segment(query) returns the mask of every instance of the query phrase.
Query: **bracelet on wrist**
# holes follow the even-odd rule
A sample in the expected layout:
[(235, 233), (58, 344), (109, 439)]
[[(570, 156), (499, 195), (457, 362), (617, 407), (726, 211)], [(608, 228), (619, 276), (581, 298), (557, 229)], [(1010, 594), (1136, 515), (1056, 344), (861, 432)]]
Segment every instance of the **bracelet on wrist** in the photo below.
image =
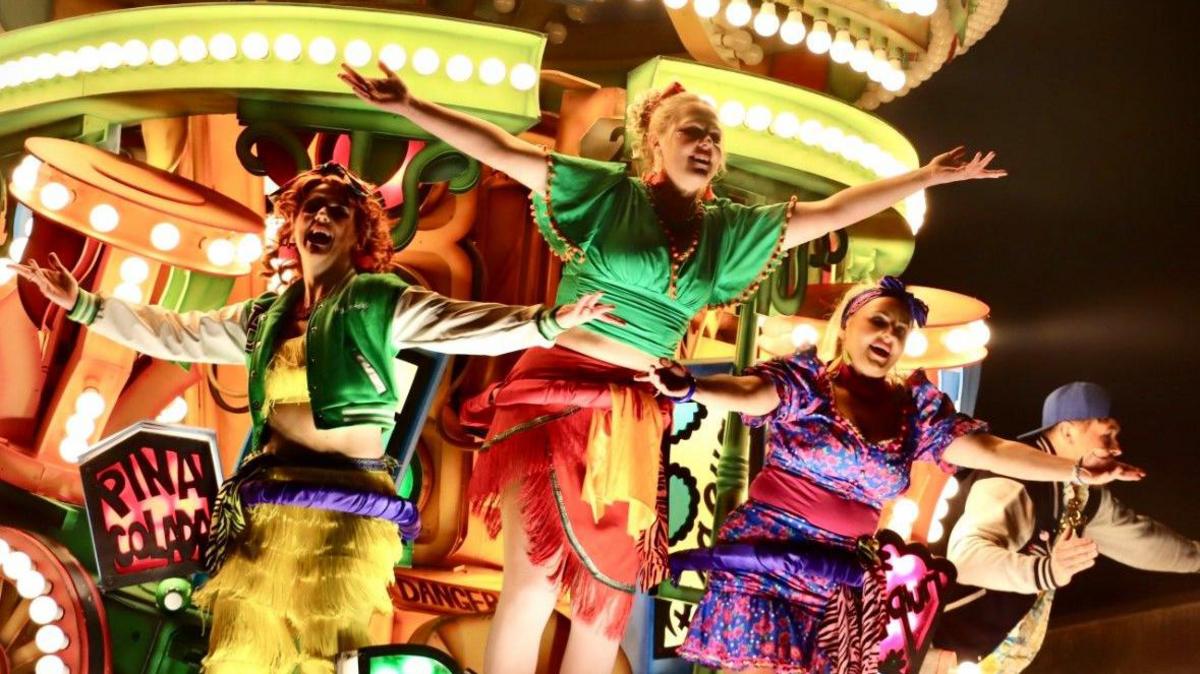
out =
[(697, 389), (697, 379), (689, 373), (688, 377), (689, 383), (687, 391), (682, 396), (667, 396), (673, 403), (684, 403), (692, 401)]
[(558, 305), (553, 307), (543, 307), (539, 309), (535, 319), (536, 326), (540, 334), (549, 341), (553, 341), (566, 330), (557, 321), (555, 315), (559, 309)]
[(1083, 461), (1082, 457), (1072, 466), (1071, 484), (1078, 486), (1085, 486), (1086, 483), (1082, 480)]

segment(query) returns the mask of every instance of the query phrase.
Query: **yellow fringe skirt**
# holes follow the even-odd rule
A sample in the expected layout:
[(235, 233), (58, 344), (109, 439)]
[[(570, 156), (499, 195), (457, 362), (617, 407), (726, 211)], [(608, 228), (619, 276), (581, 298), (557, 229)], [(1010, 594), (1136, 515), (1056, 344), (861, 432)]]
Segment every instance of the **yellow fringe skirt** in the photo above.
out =
[[(211, 612), (212, 619), (209, 652), (202, 665), (207, 674), (332, 674), (336, 653), (375, 644), (370, 634), (371, 621), (391, 617), (392, 607), (387, 588), (394, 582), (394, 565), (402, 555), (402, 543), (394, 522), (304, 507), (263, 504), (247, 508), (247, 528), (232, 545), (223, 567), (195, 594), (196, 605)], [(390, 476), (382, 472), (304, 468), (269, 468), (266, 479), (336, 484), (394, 495), (396, 489)]]

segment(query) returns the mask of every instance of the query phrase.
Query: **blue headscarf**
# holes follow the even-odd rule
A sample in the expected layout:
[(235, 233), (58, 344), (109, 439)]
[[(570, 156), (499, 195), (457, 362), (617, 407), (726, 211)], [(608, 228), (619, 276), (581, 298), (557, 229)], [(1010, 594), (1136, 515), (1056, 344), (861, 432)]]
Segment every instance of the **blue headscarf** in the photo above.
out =
[(907, 306), (914, 322), (920, 327), (924, 327), (928, 319), (929, 309), (928, 305), (908, 291), (903, 281), (893, 276), (884, 276), (876, 287), (865, 290), (856, 295), (848, 302), (841, 318), (841, 327), (845, 328), (848, 320), (851, 316), (872, 300), (882, 297), (889, 297), (899, 300)]

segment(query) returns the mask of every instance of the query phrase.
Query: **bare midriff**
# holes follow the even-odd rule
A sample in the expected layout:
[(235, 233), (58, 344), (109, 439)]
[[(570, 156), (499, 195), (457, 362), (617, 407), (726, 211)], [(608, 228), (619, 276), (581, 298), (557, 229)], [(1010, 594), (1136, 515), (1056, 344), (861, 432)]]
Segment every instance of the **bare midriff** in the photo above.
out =
[(267, 421), (271, 429), (270, 436), (262, 451), (271, 453), (288, 444), (299, 445), (316, 452), (341, 454), (354, 459), (377, 459), (382, 457), (384, 452), (381, 429), (372, 425), (358, 425), (329, 429), (319, 429), (315, 426), (311, 406), (306, 403), (275, 404)]
[(576, 328), (559, 336), (557, 340), (558, 345), (590, 357), (621, 367), (644, 372), (658, 364), (658, 358), (641, 350), (592, 331)]

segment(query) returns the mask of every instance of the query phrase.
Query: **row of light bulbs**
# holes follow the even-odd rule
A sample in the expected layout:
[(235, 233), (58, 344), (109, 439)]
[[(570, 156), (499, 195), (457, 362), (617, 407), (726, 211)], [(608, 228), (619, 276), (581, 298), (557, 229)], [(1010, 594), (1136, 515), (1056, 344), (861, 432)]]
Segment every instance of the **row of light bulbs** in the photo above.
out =
[[(951, 353), (959, 355), (983, 348), (990, 339), (990, 330), (984, 320), (977, 320), (966, 325), (952, 329), (942, 336), (942, 342)], [(798, 349), (804, 349), (818, 344), (821, 338), (819, 330), (810, 323), (801, 322), (794, 327), (791, 334), (793, 345)], [(904, 355), (911, 358), (921, 358), (927, 353), (929, 345), (928, 338), (921, 329), (915, 329), (908, 335), (905, 345)]]
[(938, 7), (938, 0), (887, 0), (888, 4), (894, 8), (904, 13), (914, 14), (925, 17), (932, 16), (936, 11)]
[[(253, 61), (262, 61), (271, 57), (286, 62), (296, 62), (305, 57), (317, 65), (331, 65), (339, 56), (338, 44), (331, 38), (323, 36), (314, 37), (306, 44), (298, 37), (287, 32), (271, 39), (259, 31), (245, 34), (240, 42), (230, 33), (218, 33), (207, 40), (197, 35), (188, 35), (177, 41), (163, 38), (147, 43), (139, 39), (131, 39), (123, 43), (112, 41), (97, 46), (87, 45), (74, 50), (28, 55), (0, 64), (0, 90), (18, 87), (39, 81), (63, 78), (125, 67), (138, 68), (150, 65), (166, 68), (179, 62), (194, 64), (210, 59), (217, 62), (231, 62), (240, 57)], [(509, 67), (501, 58), (489, 57), (478, 63), (477, 76), (483, 83), (493, 87), (507, 81), (518, 91), (527, 91), (536, 86), (539, 74), (530, 63), (516, 63)], [(414, 49), (410, 59), (406, 47), (389, 42), (378, 50), (378, 59), (394, 70), (402, 70), (407, 63), (419, 75), (432, 76), (442, 68), (442, 54), (428, 46)], [(355, 67), (365, 67), (377, 56), (374, 48), (364, 39), (351, 39), (342, 46), (341, 54), (345, 62)], [(468, 55), (454, 54), (445, 59), (445, 75), (455, 82), (467, 82), (476, 72), (476, 65)]]
[(96, 428), (96, 423), (107, 407), (107, 403), (100, 391), (92, 387), (87, 387), (77, 396), (74, 410), (65, 423), (65, 434), (59, 445), (59, 453), (63, 460), (69, 463), (78, 463), (83, 455), (89, 451), (91, 438)]
[(31, 217), (23, 227), (15, 228), (15, 235), (6, 255), (0, 257), (0, 287), (15, 278), (16, 274), (10, 267), (11, 264), (21, 262), (31, 234), (33, 222)]
[(19, 596), (27, 601), (30, 620), (39, 626), (35, 634), (35, 645), (42, 654), (35, 664), (35, 674), (69, 674), (69, 668), (57, 654), (70, 644), (67, 635), (59, 625), (55, 624), (63, 618), (65, 612), (56, 600), (49, 596), (52, 589), (50, 581), (37, 569), (28, 553), (15, 549), (9, 541), (0, 537), (0, 572), (15, 584)]
[[(936, 504), (926, 538), (928, 542), (937, 542), (946, 534), (942, 521), (949, 512), (949, 501), (958, 493), (960, 486), (955, 476), (949, 476), (940, 494)], [(894, 531), (906, 540), (911, 536), (913, 526), (920, 514), (920, 509), (916, 502), (909, 498), (903, 496), (893, 504), (887, 527)]]
[[(785, 20), (780, 21), (775, 1), (764, 1), (755, 15), (747, 0), (731, 0), (725, 9), (724, 17), (727, 23), (735, 27), (742, 27), (752, 23), (755, 32), (764, 38), (778, 35), (785, 44), (796, 45), (803, 42), (812, 53), (820, 55), (827, 53), (834, 62), (848, 65), (857, 72), (863, 73), (889, 91), (896, 92), (901, 90), (907, 81), (899, 55), (891, 55), (882, 47), (874, 47), (867, 38), (852, 39), (848, 28), (839, 28), (834, 35), (825, 19), (815, 19), (811, 31), (806, 28), (800, 9), (790, 9)], [(708, 19), (716, 17), (721, 8), (721, 0), (693, 0), (694, 9), (698, 16)], [(687, 5), (688, 0), (663, 0), (667, 7), (680, 10)], [(745, 60), (753, 66), (761, 58), (761, 48), (752, 56)], [(747, 46), (742, 50), (749, 54), (752, 50)], [(936, 0), (921, 0), (925, 2), (933, 2), (936, 10)]]
[[(220, 237), (209, 239), (203, 244), (209, 261), (214, 265), (220, 267), (228, 266), (236, 260), (247, 265), (261, 257), (263, 250), (262, 241), (258, 235), (251, 233), (240, 237), (236, 243), (230, 239)], [(12, 183), (15, 190), (29, 195), (37, 188), (39, 171), (43, 163), (32, 155), (27, 155), (13, 172)], [(76, 195), (62, 183), (51, 181), (43, 184), (38, 192), (39, 201), (48, 211), (57, 212), (70, 205)], [(89, 212), (88, 224), (99, 233), (110, 233), (120, 225), (120, 213), (112, 204), (98, 203)], [(155, 249), (166, 252), (173, 250), (181, 243), (181, 233), (178, 226), (169, 222), (161, 222), (151, 228), (149, 239)]]

